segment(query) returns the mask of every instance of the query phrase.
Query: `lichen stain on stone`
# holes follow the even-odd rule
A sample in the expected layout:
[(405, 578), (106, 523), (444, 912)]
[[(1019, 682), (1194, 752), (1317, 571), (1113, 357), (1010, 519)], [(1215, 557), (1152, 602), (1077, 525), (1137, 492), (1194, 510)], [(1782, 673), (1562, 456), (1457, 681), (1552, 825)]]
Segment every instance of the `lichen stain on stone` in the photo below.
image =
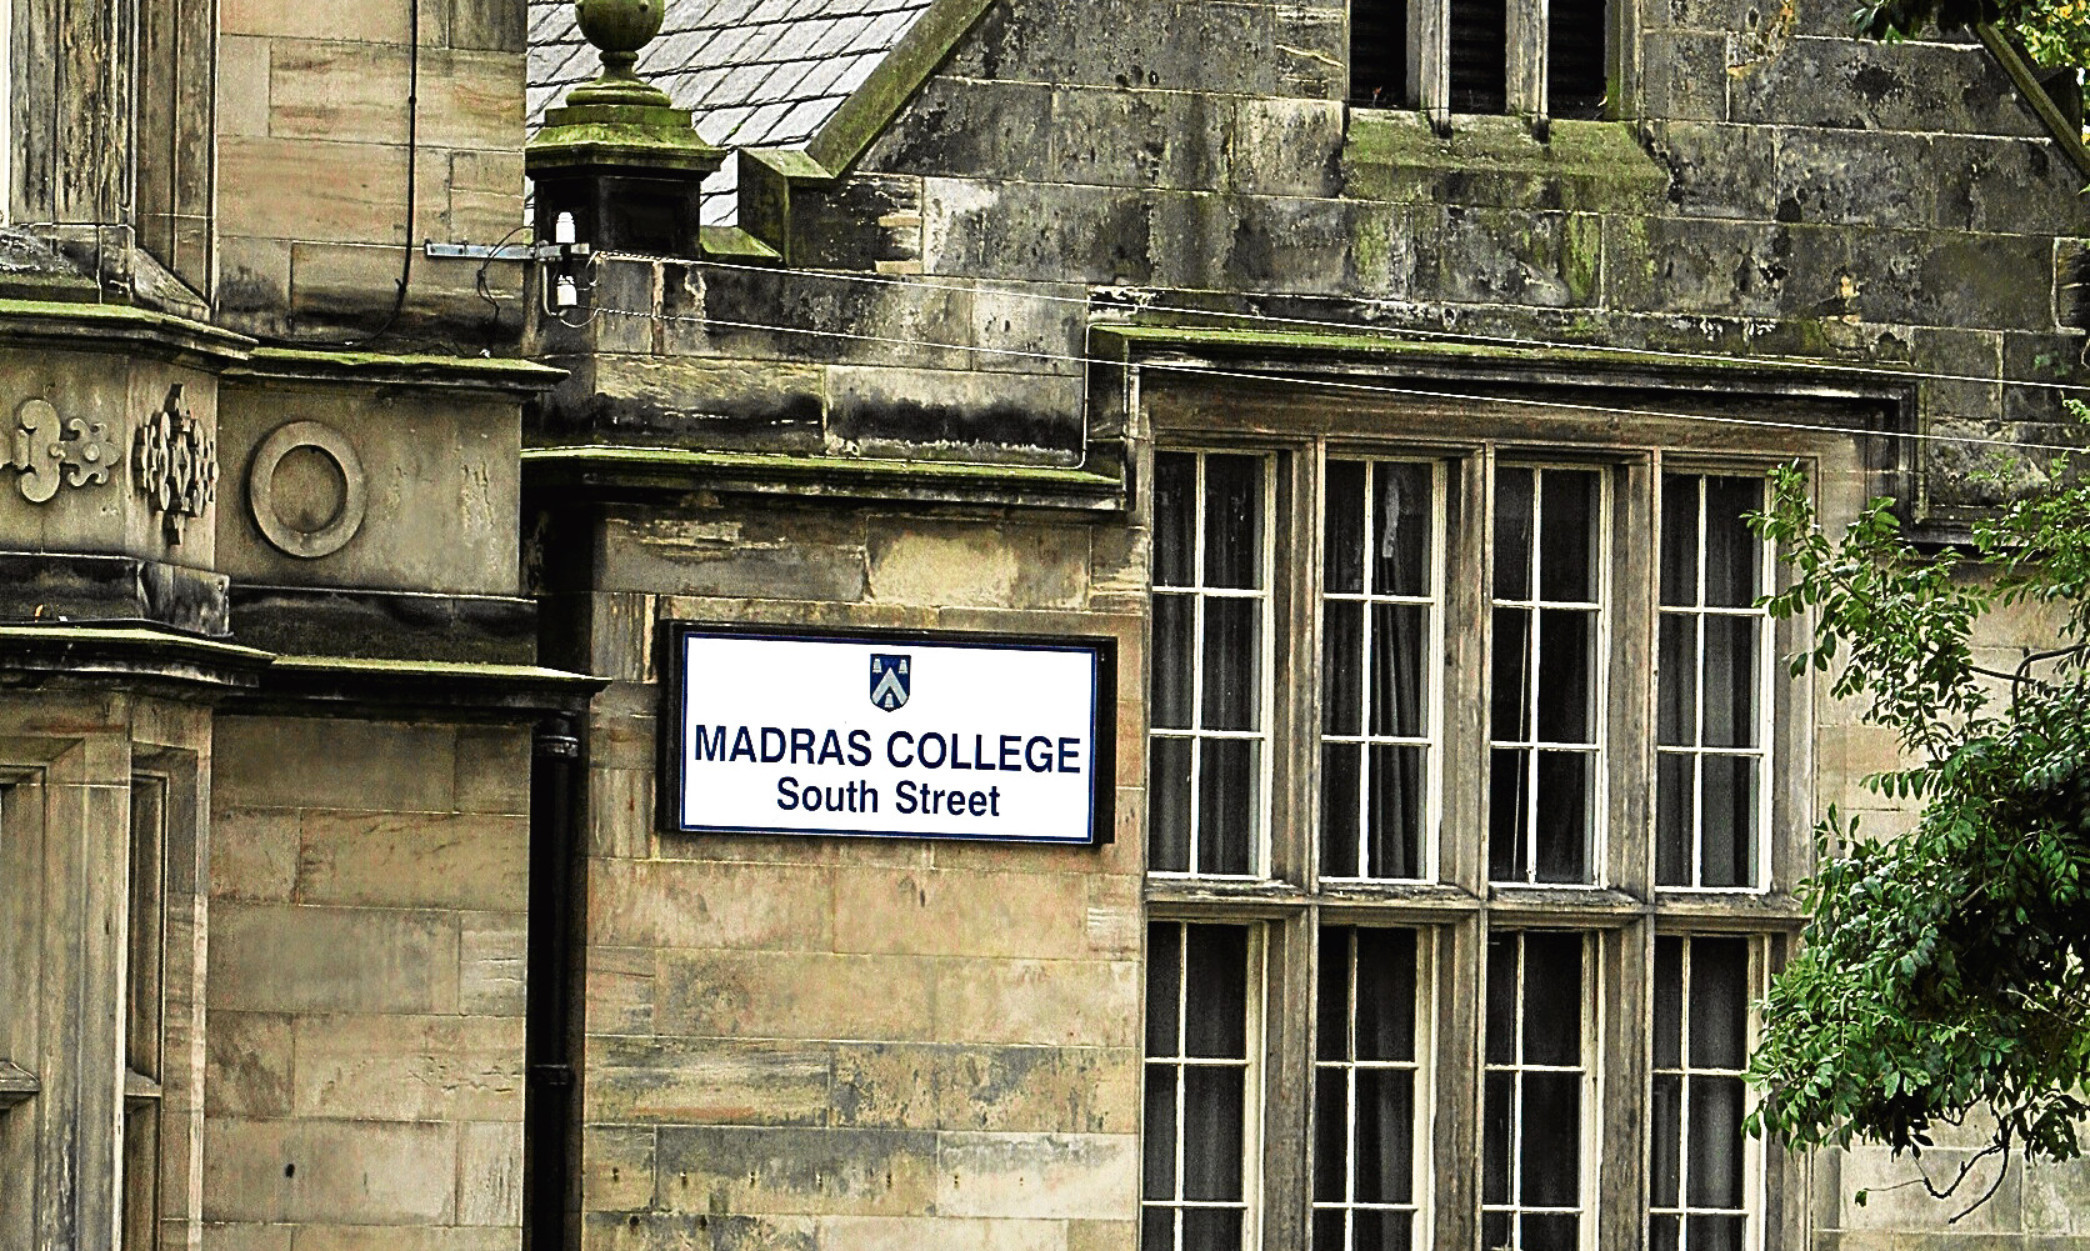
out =
[(1796, 0), (1783, 0), (1769, 22), (1762, 21), (1754, 8), (1749, 12), (1748, 29), (1736, 36), (1736, 46), (1743, 56), (1728, 65), (1728, 75), (1737, 79), (1747, 77), (1779, 57), (1790, 46), (1797, 24)]

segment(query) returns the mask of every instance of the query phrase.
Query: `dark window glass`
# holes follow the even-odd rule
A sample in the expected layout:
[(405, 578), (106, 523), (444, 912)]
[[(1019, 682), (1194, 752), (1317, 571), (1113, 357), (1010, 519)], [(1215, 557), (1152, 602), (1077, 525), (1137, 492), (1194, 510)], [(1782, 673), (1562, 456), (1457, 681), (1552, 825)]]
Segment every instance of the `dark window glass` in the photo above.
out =
[(1607, 15), (1604, 0), (1548, 0), (1546, 47), (1547, 71), (1547, 115), (1553, 118), (1595, 119), (1603, 116), (1607, 91), (1606, 56)]
[(1407, 80), (1408, 13), (1404, 0), (1350, 0), (1349, 103), (1374, 108), (1400, 108), (1416, 102)]
[(1263, 460), (1252, 455), (1206, 455), (1205, 584), (1217, 588), (1253, 589), (1262, 586)]
[(1185, 453), (1158, 452), (1155, 457), (1154, 578), (1156, 584), (1166, 586), (1195, 586), (1196, 500), (1197, 456)]
[(1448, 13), (1450, 52), (1450, 107), (1455, 113), (1500, 114), (1507, 111), (1506, 80), (1505, 72), (1507, 35), (1505, 0), (1451, 0)]

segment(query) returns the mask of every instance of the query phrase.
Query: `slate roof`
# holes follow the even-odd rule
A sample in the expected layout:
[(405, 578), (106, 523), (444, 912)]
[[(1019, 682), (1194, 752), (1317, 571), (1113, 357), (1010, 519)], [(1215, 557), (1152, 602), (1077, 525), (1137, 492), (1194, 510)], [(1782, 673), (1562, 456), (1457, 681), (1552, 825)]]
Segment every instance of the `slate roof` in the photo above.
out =
[[(706, 141), (724, 148), (803, 149), (934, 1), (930, 0), (668, 0), (661, 33), (640, 53), (639, 74), (666, 91), (677, 106), (694, 110), (696, 129)], [(593, 79), (601, 71), (597, 55), (578, 32), (571, 0), (530, 0), (528, 122), (533, 133), (570, 86)], [(704, 224), (725, 224), (733, 219), (737, 164), (730, 157), (725, 168), (705, 183)]]

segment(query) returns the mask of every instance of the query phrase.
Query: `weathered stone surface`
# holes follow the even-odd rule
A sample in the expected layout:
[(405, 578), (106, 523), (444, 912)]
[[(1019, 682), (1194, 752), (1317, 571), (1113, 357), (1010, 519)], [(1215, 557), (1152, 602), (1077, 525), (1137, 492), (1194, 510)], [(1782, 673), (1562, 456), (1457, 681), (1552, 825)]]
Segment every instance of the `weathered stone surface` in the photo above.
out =
[(783, 1215), (814, 1214), (901, 1215), (924, 1212), (938, 1197), (936, 1138), (924, 1133), (885, 1130), (713, 1127), (660, 1129), (657, 1162), (657, 1201), (671, 1211), (748, 1212)]
[(460, 1017), (307, 1015), (295, 1021), (295, 1053), (294, 1112), (301, 1117), (406, 1122), (521, 1121), (523, 1021), (512, 1017)]
[(528, 829), (526, 817), (502, 815), (341, 813), (307, 809), (301, 820), (303, 843), (298, 872), (298, 899), (307, 904), (324, 904), (521, 911), (526, 901)]
[(448, 1125), (331, 1121), (300, 1121), (217, 1118), (206, 1122), (203, 1195), (205, 1220), (383, 1225), (450, 1225), (455, 1212), (456, 1128)]
[(210, 952), (211, 1003), (217, 1008), (299, 1012), (443, 1013), (454, 1011), (457, 1000), (457, 931), (454, 919), (440, 912), (306, 907), (224, 901), (213, 906)]
[(938, 1136), (936, 1157), (939, 1183), (936, 1198), (938, 1210), (952, 1215), (1039, 1218), (1127, 1219), (1137, 1214), (1136, 1139), (1131, 1135), (1017, 1135), (982, 1133), (949, 1133)]

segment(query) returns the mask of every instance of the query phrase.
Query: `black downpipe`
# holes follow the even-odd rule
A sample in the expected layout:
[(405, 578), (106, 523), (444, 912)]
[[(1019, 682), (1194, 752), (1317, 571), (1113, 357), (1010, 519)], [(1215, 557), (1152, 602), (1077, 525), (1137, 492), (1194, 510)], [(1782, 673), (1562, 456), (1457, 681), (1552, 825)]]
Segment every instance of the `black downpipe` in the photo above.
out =
[(581, 746), (570, 718), (561, 715), (538, 725), (534, 736), (530, 784), (530, 867), (526, 972), (527, 986), (524, 1174), (526, 1251), (564, 1251), (575, 1244), (569, 1237), (569, 1214), (578, 1210), (573, 1196), (577, 1139), (574, 1025), (580, 989), (580, 970), (575, 937), (579, 914), (576, 783), (581, 763)]

